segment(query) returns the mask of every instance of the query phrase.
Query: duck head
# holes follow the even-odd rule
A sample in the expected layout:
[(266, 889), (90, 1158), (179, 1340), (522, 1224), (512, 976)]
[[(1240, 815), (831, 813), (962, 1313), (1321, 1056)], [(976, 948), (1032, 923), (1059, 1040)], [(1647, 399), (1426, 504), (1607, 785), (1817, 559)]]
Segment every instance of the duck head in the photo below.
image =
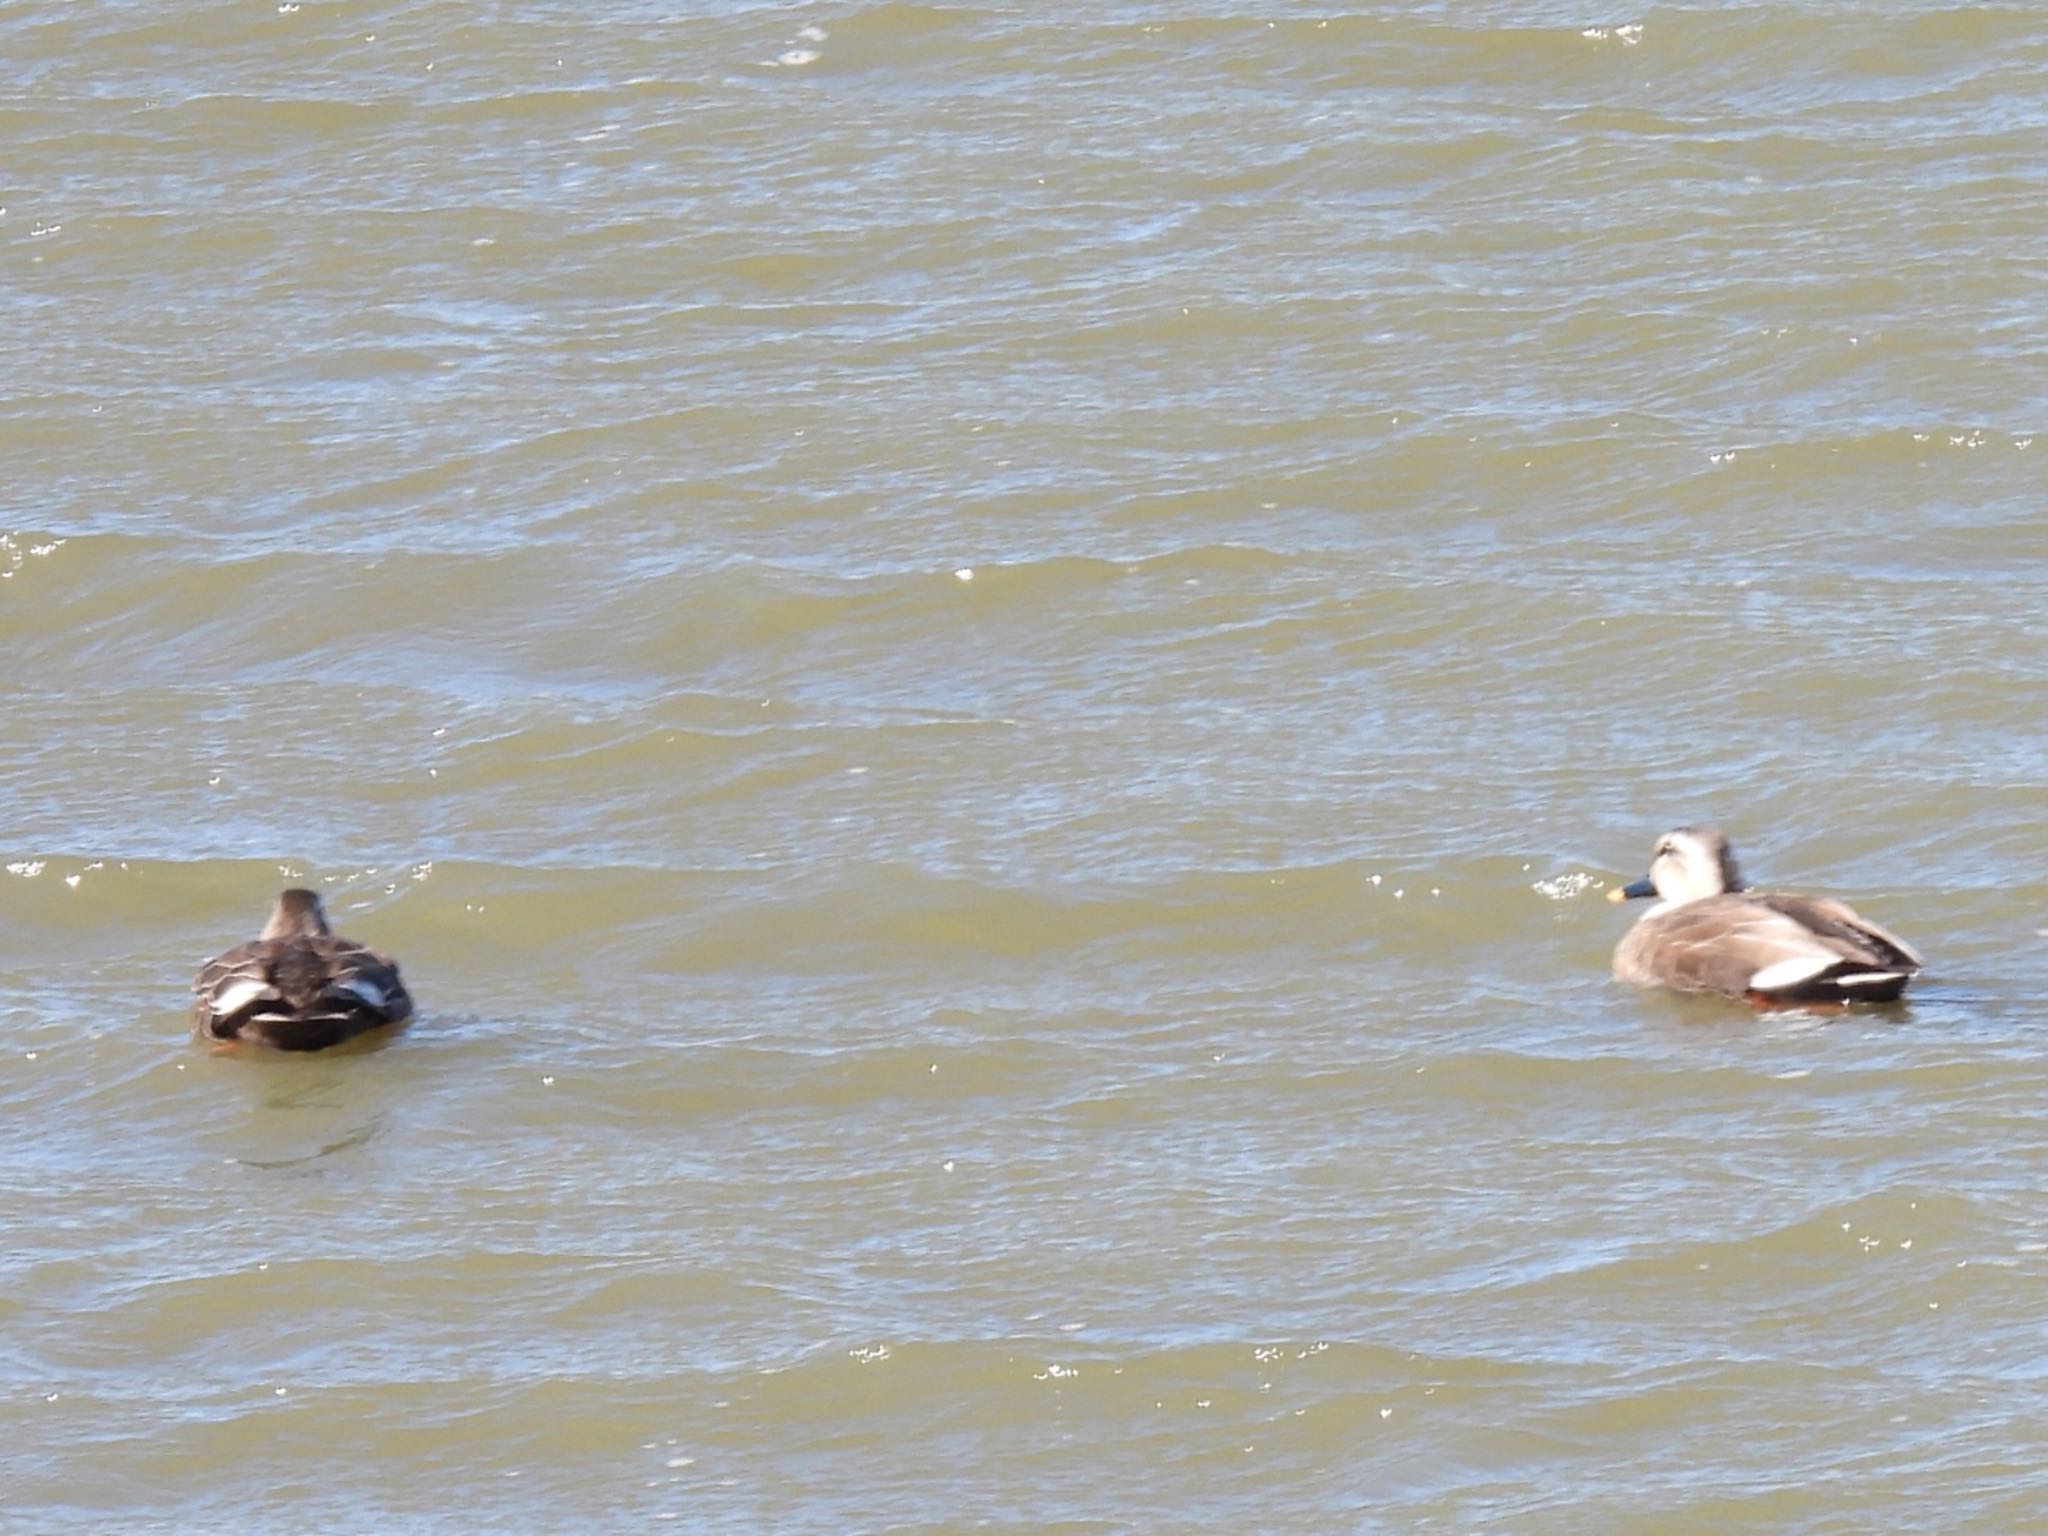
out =
[(1664, 835), (1656, 844), (1648, 875), (1608, 894), (1610, 902), (1653, 896), (1668, 904), (1681, 904), (1745, 888), (1728, 840), (1713, 826), (1678, 828)]
[(266, 940), (311, 937), (330, 934), (331, 930), (326, 918), (320, 896), (316, 892), (306, 889), (288, 889), (281, 893), (260, 938)]

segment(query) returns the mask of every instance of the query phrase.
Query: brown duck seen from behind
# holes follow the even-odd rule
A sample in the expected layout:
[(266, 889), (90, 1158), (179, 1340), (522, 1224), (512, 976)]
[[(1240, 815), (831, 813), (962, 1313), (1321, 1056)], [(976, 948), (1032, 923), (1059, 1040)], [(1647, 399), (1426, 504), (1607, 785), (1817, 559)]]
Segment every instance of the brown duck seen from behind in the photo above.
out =
[(260, 936), (209, 961), (194, 980), (193, 1031), (218, 1045), (253, 1043), (290, 1052), (326, 1049), (376, 1029), (403, 1023), (411, 1016), (412, 1002), (394, 961), (364, 945), (332, 933), (318, 893), (303, 889), (284, 890)]

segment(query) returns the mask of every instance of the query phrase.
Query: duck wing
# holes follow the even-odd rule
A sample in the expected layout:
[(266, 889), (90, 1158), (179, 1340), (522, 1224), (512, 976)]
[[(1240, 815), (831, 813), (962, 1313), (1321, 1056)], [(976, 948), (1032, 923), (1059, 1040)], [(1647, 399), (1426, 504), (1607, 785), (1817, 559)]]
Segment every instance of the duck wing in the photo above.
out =
[(1838, 947), (1844, 957), (1863, 960), (1874, 964), (1917, 971), (1925, 964), (1920, 954), (1899, 937), (1856, 912), (1845, 903), (1827, 898), (1768, 893), (1752, 893), (1750, 899), (1788, 916), (1826, 942)]
[(192, 1014), (195, 1031), (226, 1038), (234, 1031), (218, 1027), (256, 1005), (282, 1001), (270, 977), (270, 961), (279, 944), (260, 940), (235, 947), (204, 964), (194, 981)]

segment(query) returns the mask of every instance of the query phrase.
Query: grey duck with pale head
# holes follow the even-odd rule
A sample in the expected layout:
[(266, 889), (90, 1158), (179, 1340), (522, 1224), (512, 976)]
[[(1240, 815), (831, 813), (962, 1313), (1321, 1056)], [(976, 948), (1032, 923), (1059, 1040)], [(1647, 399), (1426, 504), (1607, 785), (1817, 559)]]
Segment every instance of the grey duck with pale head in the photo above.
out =
[(1630, 983), (1741, 999), (1761, 1008), (1894, 1001), (1924, 964), (1919, 954), (1899, 938), (1835, 899), (1753, 891), (1744, 884), (1727, 839), (1713, 826), (1676, 829), (1658, 840), (1647, 877), (1608, 893), (1611, 902), (1656, 895), (1657, 901), (1632, 927), (1614, 951), (1613, 974)]

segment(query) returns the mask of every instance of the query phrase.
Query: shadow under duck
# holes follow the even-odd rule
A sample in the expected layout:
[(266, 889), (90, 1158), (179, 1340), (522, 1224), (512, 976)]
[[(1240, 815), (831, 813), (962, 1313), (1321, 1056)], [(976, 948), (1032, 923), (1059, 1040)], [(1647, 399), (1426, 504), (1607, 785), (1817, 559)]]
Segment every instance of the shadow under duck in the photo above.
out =
[(1699, 826), (1676, 829), (1658, 840), (1647, 876), (1609, 894), (1610, 901), (1656, 896), (1658, 900), (1622, 938), (1613, 955), (1613, 974), (1623, 981), (1691, 993), (1720, 994), (1763, 1007), (1893, 1001), (1923, 965), (1920, 955), (1899, 938), (1835, 899), (1748, 890), (1726, 839), (1715, 827)]
[(283, 891), (259, 937), (209, 961), (194, 980), (193, 1026), (194, 1034), (219, 1044), (250, 1042), (289, 1051), (317, 1051), (410, 1018), (413, 1005), (394, 961), (367, 946), (332, 933), (318, 894), (302, 888)]

